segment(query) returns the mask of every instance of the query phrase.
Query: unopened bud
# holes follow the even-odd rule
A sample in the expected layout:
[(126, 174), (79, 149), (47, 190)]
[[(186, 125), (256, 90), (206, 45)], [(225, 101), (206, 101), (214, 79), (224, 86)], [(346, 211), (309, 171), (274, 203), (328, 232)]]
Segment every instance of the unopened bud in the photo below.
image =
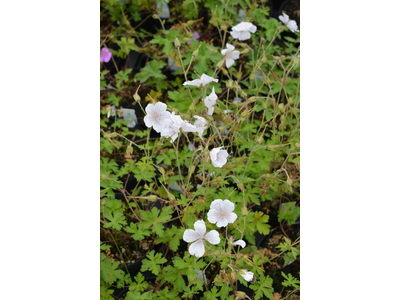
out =
[(221, 68), (223, 66), (224, 62), (224, 60), (222, 60), (217, 63), (217, 68)]
[(186, 24), (189, 26), (193, 26), (191, 25), (195, 24), (196, 21), (194, 20), (189, 20), (189, 22), (188, 20)]
[(236, 272), (234, 271), (232, 271), (231, 276), (233, 282), (237, 281), (236, 280)]
[(181, 44), (178, 38), (179, 37), (175, 37), (174, 42), (175, 47), (178, 48), (182, 45)]
[(261, 59), (262, 63), (268, 62), (267, 61), (267, 59), (264, 53), (263, 56)]
[(199, 49), (196, 49), (192, 54), (193, 57), (196, 57), (199, 53)]
[(149, 195), (147, 199), (152, 202), (156, 201), (157, 200), (157, 196), (155, 195), (150, 195), (150, 197)]
[(133, 96), (134, 100), (138, 102), (139, 100), (140, 102), (141, 98), (136, 92)]
[(226, 24), (222, 24), (221, 27), (222, 30), (226, 31), (228, 27)]
[(236, 291), (234, 292), (235, 298), (236, 299), (245, 299), (247, 295), (246, 294), (245, 292), (240, 291)]
[(154, 19), (158, 19), (158, 15), (157, 14), (153, 14), (152, 17)]
[(230, 81), (229, 79), (226, 85), (228, 88), (233, 88), (233, 82), (230, 78)]
[(284, 107), (283, 103), (281, 103), (278, 105), (278, 109), (281, 111), (284, 111)]
[(242, 52), (241, 50), (241, 54), (247, 54), (250, 50), (247, 48), (245, 48)]
[(168, 199), (172, 201), (176, 200), (175, 199), (175, 197), (172, 193), (168, 192), (167, 193)]
[(249, 115), (249, 111), (247, 110), (246, 110), (241, 113), (241, 117), (245, 117)]
[(126, 149), (126, 154), (132, 154), (133, 152), (133, 147), (130, 145), (128, 145)]
[(243, 192), (244, 191), (244, 187), (243, 183), (239, 182), (240, 183), (237, 183), (238, 188)]
[(262, 144), (264, 142), (264, 138), (261, 136), (257, 138), (256, 141), (258, 144)]
[(248, 214), (248, 210), (246, 206), (243, 206), (241, 210), (243, 216), (247, 216)]
[(241, 96), (245, 98), (247, 97), (247, 95), (242, 89), (241, 91)]
[(228, 75), (228, 71), (224, 68), (221, 68), (221, 69), (223, 73), (223, 74), (227, 76)]
[(271, 81), (270, 81), (269, 77), (264, 74), (263, 75), (263, 80), (266, 85), (270, 85)]
[(253, 96), (249, 98), (246, 102), (248, 103), (252, 103), (256, 101), (256, 97)]

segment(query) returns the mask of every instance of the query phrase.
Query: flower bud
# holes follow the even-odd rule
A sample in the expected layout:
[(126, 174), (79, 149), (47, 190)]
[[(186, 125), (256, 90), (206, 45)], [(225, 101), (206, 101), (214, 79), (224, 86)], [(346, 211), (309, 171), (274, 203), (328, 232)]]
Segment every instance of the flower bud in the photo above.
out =
[(242, 52), (241, 50), (241, 54), (247, 54), (250, 50), (247, 48), (245, 48)]
[(263, 75), (263, 80), (266, 85), (270, 85), (271, 81), (270, 81), (269, 77), (264, 74)]
[(261, 57), (262, 64), (263, 63), (267, 62), (267, 59), (264, 52), (262, 59)]
[(238, 299), (245, 299), (247, 295), (246, 294), (245, 292), (240, 291), (236, 291), (234, 292), (235, 298), (235, 300)]
[(196, 57), (199, 53), (199, 48), (197, 48), (192, 54), (193, 57)]
[(221, 69), (223, 73), (223, 74), (227, 76), (228, 75), (228, 71), (224, 68), (221, 68)]
[(263, 141), (264, 143), (264, 138), (261, 136), (257, 138), (256, 141), (258, 144), (262, 144)]
[(230, 79), (229, 79), (226, 85), (228, 88), (233, 88), (233, 81)]
[(246, 101), (248, 104), (252, 103), (256, 101), (256, 97), (253, 96), (251, 97)]
[(284, 107), (283, 103), (281, 103), (278, 105), (278, 109), (281, 111), (284, 111)]
[(158, 15), (157, 14), (153, 14), (152, 17), (154, 19), (158, 19)]
[(232, 281), (235, 282), (236, 280), (236, 272), (234, 271), (232, 271), (231, 274)]
[(179, 37), (175, 37), (174, 42), (175, 47), (178, 48), (182, 45), (181, 44), (178, 38)]
[(138, 102), (139, 100), (140, 102), (141, 98), (137, 93), (136, 91), (135, 94), (133, 96), (134, 100)]
[(190, 20), (185, 23), (189, 26), (191, 26), (196, 23), (196, 20)]
[(157, 196), (155, 195), (150, 195), (150, 197), (149, 195), (147, 199), (152, 202), (156, 201), (157, 200)]
[(224, 60), (222, 60), (217, 63), (217, 68), (221, 68), (223, 66), (224, 62)]
[(268, 103), (269, 102), (266, 101), (262, 102), (262, 105), (263, 109), (267, 109), (268, 107)]
[(242, 89), (241, 91), (241, 96), (245, 98), (247, 97), (247, 95)]
[(226, 24), (222, 24), (221, 27), (222, 30), (226, 31), (228, 27), (227, 26)]
[(248, 214), (248, 210), (246, 206), (243, 206), (241, 210), (243, 216), (247, 216)]

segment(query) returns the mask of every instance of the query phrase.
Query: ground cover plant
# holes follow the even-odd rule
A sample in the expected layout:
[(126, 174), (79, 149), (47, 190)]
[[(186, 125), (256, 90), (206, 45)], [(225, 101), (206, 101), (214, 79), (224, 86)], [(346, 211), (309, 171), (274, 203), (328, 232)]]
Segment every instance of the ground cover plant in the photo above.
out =
[(190, 0), (179, 1), (101, 0), (100, 77), (100, 292), (103, 299), (298, 299), (300, 287), (299, 259), (300, 249), (299, 219), (300, 209), (300, 113), (300, 42), (298, 18), (299, 10), (282, 11), (277, 18), (270, 17), (271, 7), (269, 1), (225, 0)]

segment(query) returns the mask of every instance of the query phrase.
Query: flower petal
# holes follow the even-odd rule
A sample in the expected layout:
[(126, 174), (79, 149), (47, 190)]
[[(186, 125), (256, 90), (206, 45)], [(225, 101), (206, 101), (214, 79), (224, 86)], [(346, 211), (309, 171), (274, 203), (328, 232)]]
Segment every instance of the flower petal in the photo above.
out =
[(190, 243), (196, 241), (196, 240), (200, 239), (200, 235), (195, 231), (191, 229), (186, 229), (183, 235), (183, 240), (188, 243)]
[(214, 224), (218, 221), (219, 215), (218, 211), (214, 209), (211, 209), (207, 214), (207, 218), (210, 223)]
[(186, 85), (190, 85), (199, 87), (201, 83), (201, 80), (199, 79), (194, 79), (196, 80), (188, 81), (187, 81), (183, 83), (184, 87)]
[(220, 204), (221, 209), (222, 209), (229, 212), (233, 212), (233, 211), (235, 207), (234, 203), (233, 203), (229, 200), (227, 199), (223, 201)]
[(226, 43), (227, 50), (231, 51), (230, 52), (234, 50), (236, 48), (234, 46), (228, 43)]
[(234, 60), (232, 58), (228, 57), (226, 59), (226, 67), (229, 68), (234, 64)]
[(193, 243), (189, 246), (189, 253), (192, 255), (194, 255), (199, 258), (203, 256), (205, 252), (205, 248), (202, 240), (199, 240)]
[(228, 50), (229, 49), (223, 49), (221, 52), (221, 54), (225, 56)]
[(154, 107), (156, 112), (161, 113), (166, 111), (167, 109), (167, 105), (165, 103), (161, 102), (157, 102)]
[(243, 249), (246, 245), (246, 242), (243, 240), (238, 240), (234, 242), (233, 241), (233, 245), (240, 245)]
[(240, 34), (241, 33), (235, 30), (232, 30), (230, 33), (233, 38), (237, 39), (239, 36)]
[(239, 274), (247, 281), (249, 282), (252, 281), (254, 274), (253, 272), (245, 270), (240, 270)]
[(206, 226), (204, 221), (203, 220), (199, 220), (194, 223), (195, 232), (196, 231), (202, 238), (206, 232)]
[(238, 59), (240, 55), (240, 51), (236, 50), (235, 50), (230, 54), (230, 58), (234, 59), (234, 60)]
[(145, 109), (146, 113), (148, 114), (152, 114), (155, 110), (155, 106), (152, 104), (148, 104)]
[(144, 120), (146, 127), (151, 128), (153, 125), (153, 119), (148, 115), (147, 114), (144, 118)]
[(206, 234), (204, 238), (210, 243), (214, 245), (216, 245), (220, 243), (220, 239), (219, 234), (216, 230), (212, 230)]
[(247, 40), (250, 39), (251, 35), (249, 31), (242, 31), (244, 32), (240, 32), (238, 40), (239, 39), (241, 41)]
[[(210, 208), (211, 209), (220, 210), (220, 204), (224, 201), (221, 199), (216, 199), (211, 203)], [(215, 148), (212, 150), (217, 149), (221, 149), (219, 148)]]
[(229, 223), (229, 219), (226, 217), (221, 217), (223, 218), (219, 218), (218, 223), (217, 221), (216, 226), (220, 228), (222, 227), (226, 227)]
[(228, 221), (228, 223), (229, 223), (233, 224), (236, 220), (238, 217), (236, 213), (232, 212), (230, 213), (226, 216), (226, 217)]

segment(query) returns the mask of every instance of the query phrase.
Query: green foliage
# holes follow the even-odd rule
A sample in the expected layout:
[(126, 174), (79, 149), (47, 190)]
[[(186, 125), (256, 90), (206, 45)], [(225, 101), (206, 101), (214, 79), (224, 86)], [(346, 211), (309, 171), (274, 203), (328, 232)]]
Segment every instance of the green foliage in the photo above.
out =
[(160, 253), (155, 254), (155, 250), (152, 250), (147, 256), (148, 259), (144, 259), (143, 262), (141, 269), (142, 272), (148, 270), (152, 272), (153, 274), (157, 275), (159, 274), (161, 270), (160, 265), (166, 263), (168, 259), (162, 258), (162, 254)]
[[(237, 0), (223, 6), (219, 0), (186, 0), (182, 2), (166, 1), (170, 11), (170, 19), (157, 18), (157, 1), (138, 0), (128, 1), (105, 0), (101, 2), (101, 46), (112, 50), (113, 58), (109, 63), (100, 63), (100, 144), (101, 290), (101, 299), (112, 299), (113, 288), (130, 287), (123, 299), (190, 299), (200, 291), (204, 291), (204, 299), (240, 299), (243, 295), (236, 293), (236, 280), (254, 291), (249, 297), (256, 300), (264, 298), (273, 299), (273, 281), (283, 280), (282, 299), (299, 289), (299, 280), (290, 274), (276, 274), (277, 270), (300, 259), (299, 238), (292, 241), (284, 236), (275, 250), (269, 247), (276, 244), (277, 231), (271, 229), (269, 216), (274, 212), (283, 226), (293, 232), (299, 228), (291, 226), (298, 220), (300, 213), (299, 189), (300, 175), (300, 85), (299, 32), (286, 36), (287, 27), (278, 20), (268, 17), (269, 9), (264, 1)], [(169, 137), (161, 136), (145, 125), (146, 105), (165, 102), (168, 111), (195, 125), (196, 116), (203, 117), (208, 124), (202, 137), (192, 129), (184, 133), (182, 125), (173, 143)], [(205, 256), (197, 257), (187, 252), (192, 244), (183, 240), (185, 230), (194, 230), (194, 223), (202, 218), (205, 222), (207, 233), (215, 229), (221, 239), (217, 246), (200, 237), (204, 243)], [(228, 199), (235, 205), (236, 221), (221, 228), (209, 222), (210, 204), (216, 199)], [(248, 40), (240, 41), (230, 35), (231, 28), (239, 23), (237, 19), (239, 8), (245, 11), (244, 21), (252, 22), (258, 29)], [(142, 258), (141, 272), (150, 271), (156, 276), (155, 282), (146, 281), (142, 273), (137, 273), (133, 279), (123, 272), (124, 265)], [(228, 152), (227, 162), (220, 169), (212, 162), (210, 152), (219, 146)], [(220, 53), (229, 42), (241, 54), (228, 69), (226, 57)], [(219, 80), (203, 86), (183, 86), (183, 82), (200, 78), (203, 73)], [(134, 128), (126, 126), (131, 122), (124, 119), (121, 108), (135, 109), (138, 122)], [(209, 114), (204, 101), (214, 88), (217, 97), (213, 114)], [(254, 279), (248, 283), (240, 274), (240, 269), (254, 272)], [(255, 234), (270, 235), (262, 244), (256, 245)], [(140, 62), (130, 61), (132, 50), (143, 55)], [(241, 239), (246, 240), (246, 248), (232, 246), (232, 241)], [(115, 116), (108, 115), (113, 105), (116, 110)], [(196, 31), (200, 34), (199, 40), (193, 39)], [(281, 268), (269, 268), (270, 264), (276, 264)]]
[(280, 222), (284, 220), (285, 220), (289, 223), (287, 224), (293, 224), (296, 222), (300, 215), (300, 208), (295, 206), (296, 204), (296, 202), (288, 202), (283, 204), (281, 208), (278, 215), (278, 221)]

